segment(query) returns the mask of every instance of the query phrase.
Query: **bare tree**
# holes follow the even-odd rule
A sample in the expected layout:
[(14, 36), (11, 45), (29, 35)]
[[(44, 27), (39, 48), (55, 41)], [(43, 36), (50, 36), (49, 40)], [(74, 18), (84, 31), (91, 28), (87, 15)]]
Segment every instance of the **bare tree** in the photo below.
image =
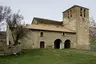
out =
[(12, 32), (12, 36), (15, 43), (13, 44), (15, 45), (20, 43), (19, 40), (23, 38), (27, 33), (27, 29), (25, 25), (23, 24), (21, 24), (22, 19), (23, 21), (23, 16), (21, 14), (20, 16), (18, 12), (17, 14), (10, 15), (7, 19), (6, 21), (9, 26), (9, 28), (10, 28)]
[(0, 22), (5, 21), (9, 27), (12, 32), (12, 36), (15, 43), (14, 44), (14, 45), (18, 44), (19, 40), (23, 38), (26, 34), (27, 30), (24, 24), (21, 24), (22, 19), (23, 21), (23, 16), (19, 14), (19, 10), (18, 13), (12, 13), (10, 7), (4, 6), (0, 6)]
[(10, 15), (11, 11), (10, 7), (5, 6), (4, 8), (4, 6), (0, 6), (0, 22), (4, 20), (6, 20), (6, 18)]
[(1, 22), (6, 20), (6, 18), (10, 15), (11, 11), (10, 7), (4, 6), (2, 6), (0, 5), (0, 30), (2, 25), (3, 27), (3, 24)]

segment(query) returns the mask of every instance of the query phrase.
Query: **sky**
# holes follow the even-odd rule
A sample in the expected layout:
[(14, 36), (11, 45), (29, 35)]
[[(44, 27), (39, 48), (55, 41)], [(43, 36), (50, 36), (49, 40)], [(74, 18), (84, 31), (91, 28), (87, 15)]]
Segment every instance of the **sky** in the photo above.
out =
[(6, 6), (10, 6), (13, 12), (15, 13), (19, 12), (17, 11), (20, 10), (20, 15), (21, 13), (24, 17), (24, 20), (26, 24), (30, 24), (31, 23), (33, 18), (36, 17), (48, 19), (57, 20), (61, 20), (59, 21), (63, 20), (62, 12), (71, 7), (74, 5), (77, 5), (82, 6), (88, 8), (89, 8), (90, 13), (90, 17), (92, 17), (95, 21), (96, 19), (96, 7), (95, 9), (96, 4), (96, 0), (0, 0), (0, 5)]

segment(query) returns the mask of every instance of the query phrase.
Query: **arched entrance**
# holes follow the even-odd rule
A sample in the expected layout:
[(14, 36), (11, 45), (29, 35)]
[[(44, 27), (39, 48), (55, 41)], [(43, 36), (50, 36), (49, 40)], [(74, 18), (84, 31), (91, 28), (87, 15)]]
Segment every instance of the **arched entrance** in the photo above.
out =
[(60, 47), (61, 40), (60, 39), (56, 39), (54, 42), (54, 48), (59, 49)]
[(64, 48), (70, 48), (70, 43), (71, 41), (70, 40), (66, 40), (64, 43)]
[(46, 42), (42, 41), (40, 43), (40, 48), (44, 48), (45, 47), (45, 43)]

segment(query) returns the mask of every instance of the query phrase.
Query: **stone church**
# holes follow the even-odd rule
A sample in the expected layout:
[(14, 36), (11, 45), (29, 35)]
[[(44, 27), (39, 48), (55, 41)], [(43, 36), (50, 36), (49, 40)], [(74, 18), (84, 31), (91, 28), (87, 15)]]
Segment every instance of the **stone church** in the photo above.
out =
[(22, 45), (23, 49), (27, 49), (40, 48), (51, 48), (55, 49), (53, 48), (59, 49), (70, 48), (83, 49), (87, 49), (91, 48), (88, 46), (90, 45), (89, 42), (89, 26), (88, 22), (89, 24), (88, 18), (89, 20), (89, 9), (81, 6), (75, 5), (70, 8), (66, 10), (62, 13), (63, 15), (63, 20), (61, 21), (52, 20), (43, 18), (40, 18), (34, 17), (31, 24), (26, 25), (29, 30), (27, 37), (22, 40), (23, 41)]

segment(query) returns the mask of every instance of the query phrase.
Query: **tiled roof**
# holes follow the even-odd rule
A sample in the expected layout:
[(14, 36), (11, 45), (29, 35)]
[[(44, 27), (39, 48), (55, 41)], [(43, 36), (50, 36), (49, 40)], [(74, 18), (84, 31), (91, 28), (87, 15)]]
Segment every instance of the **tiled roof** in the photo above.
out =
[(44, 25), (38, 24), (40, 25), (31, 24), (33, 25), (27, 25), (27, 28), (30, 29), (45, 30), (52, 31), (67, 32), (74, 32), (74, 33), (76, 32), (63, 26), (59, 26), (51, 25)]
[(34, 17), (35, 21), (36, 19), (38, 23), (47, 24), (58, 25), (62, 25), (62, 22), (61, 21), (51, 20), (42, 18), (38, 18)]

